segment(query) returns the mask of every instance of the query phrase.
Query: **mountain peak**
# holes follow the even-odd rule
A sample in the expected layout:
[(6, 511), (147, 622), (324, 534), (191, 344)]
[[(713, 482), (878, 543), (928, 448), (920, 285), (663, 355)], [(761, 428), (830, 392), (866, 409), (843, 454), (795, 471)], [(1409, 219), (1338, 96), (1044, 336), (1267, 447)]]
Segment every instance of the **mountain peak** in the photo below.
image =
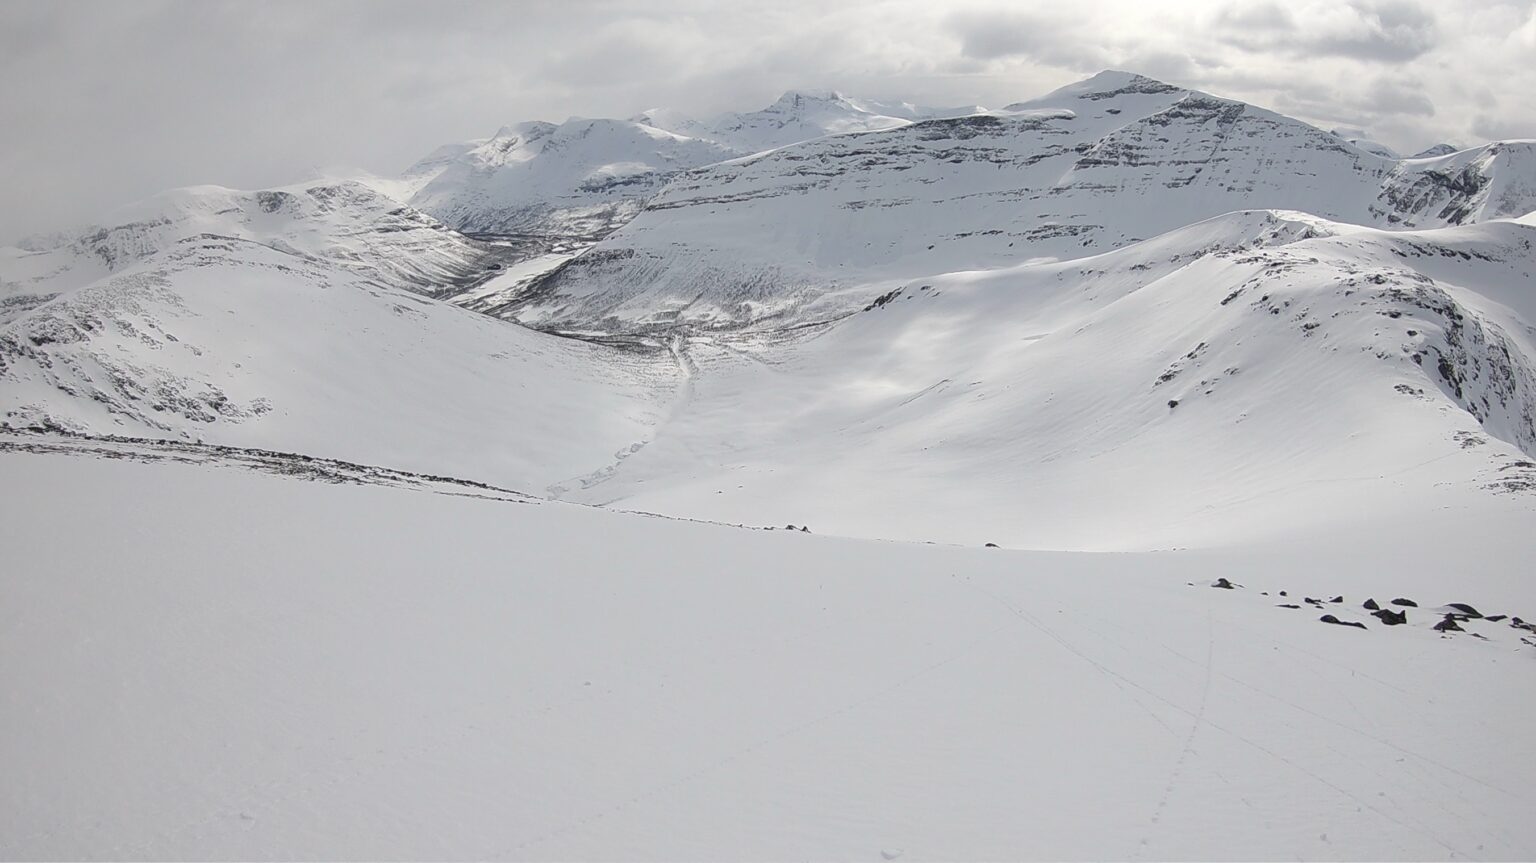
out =
[(773, 105), (777, 106), (790, 106), (802, 104), (807, 102), (816, 103), (838, 102), (845, 101), (844, 95), (836, 90), (828, 89), (791, 89), (782, 94), (780, 98)]
[(1173, 92), (1184, 89), (1137, 73), (1120, 70), (1104, 70), (1084, 80), (1062, 89), (1080, 90), (1084, 94), (1104, 94), (1124, 92), (1139, 93), (1162, 93)]
[(1064, 100), (1086, 100), (1095, 102), (1125, 95), (1155, 95), (1188, 92), (1186, 88), (1179, 87), (1136, 73), (1119, 70), (1105, 70), (1085, 79), (1061, 87), (1041, 97), (1009, 105), (1003, 110), (1018, 110), (1045, 105), (1059, 106)]

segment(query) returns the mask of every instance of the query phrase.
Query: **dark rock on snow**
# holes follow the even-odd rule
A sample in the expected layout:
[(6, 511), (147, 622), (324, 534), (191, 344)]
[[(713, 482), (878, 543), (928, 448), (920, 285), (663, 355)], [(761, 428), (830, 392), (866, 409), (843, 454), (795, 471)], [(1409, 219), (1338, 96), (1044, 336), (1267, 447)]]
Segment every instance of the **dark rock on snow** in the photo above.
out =
[(1358, 628), (1363, 629), (1368, 629), (1363, 623), (1352, 621), (1342, 621), (1331, 614), (1325, 614), (1319, 618), (1321, 622), (1338, 625)]

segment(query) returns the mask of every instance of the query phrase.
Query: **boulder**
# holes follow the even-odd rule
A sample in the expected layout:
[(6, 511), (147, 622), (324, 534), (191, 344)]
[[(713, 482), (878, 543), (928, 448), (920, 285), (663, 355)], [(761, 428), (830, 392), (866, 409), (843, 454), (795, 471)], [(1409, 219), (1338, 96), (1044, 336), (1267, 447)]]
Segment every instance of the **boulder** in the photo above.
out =
[(1321, 622), (1338, 625), (1358, 628), (1363, 629), (1367, 629), (1364, 623), (1352, 621), (1342, 621), (1331, 614), (1325, 614), (1319, 618)]

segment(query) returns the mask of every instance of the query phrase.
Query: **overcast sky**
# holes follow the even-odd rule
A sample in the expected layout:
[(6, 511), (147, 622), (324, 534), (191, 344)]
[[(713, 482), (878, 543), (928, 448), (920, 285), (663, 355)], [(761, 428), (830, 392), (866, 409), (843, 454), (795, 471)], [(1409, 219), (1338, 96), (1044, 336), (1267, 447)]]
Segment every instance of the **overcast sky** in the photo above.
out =
[(302, 180), (316, 168), (349, 165), (392, 174), (441, 143), (485, 136), (507, 122), (573, 116), (626, 116), (659, 105), (701, 114), (761, 108), (788, 88), (835, 88), (854, 95), (941, 104), (1001, 105), (1035, 96), (1105, 68), (1120, 68), (1260, 104), (1325, 126), (1363, 128), (1374, 139), (1409, 152), (1442, 140), (1464, 145), (1501, 137), (1536, 137), (1536, 0), (1233, 0), (1229, 2), (944, 2), (940, 0), (713, 2), (447, 2), (443, 0), (262, 0), (0, 0), (0, 240), (101, 218), (115, 207), (166, 188), (203, 182), (251, 189)]

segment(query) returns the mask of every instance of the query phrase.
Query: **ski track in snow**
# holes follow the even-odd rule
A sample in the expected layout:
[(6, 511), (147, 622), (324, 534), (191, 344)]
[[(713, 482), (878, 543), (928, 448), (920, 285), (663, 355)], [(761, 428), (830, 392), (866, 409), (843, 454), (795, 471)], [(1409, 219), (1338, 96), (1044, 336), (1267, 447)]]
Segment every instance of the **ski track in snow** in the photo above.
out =
[[(1362, 808), (1369, 809), (1403, 829), (1415, 831), (1428, 837), (1452, 856), (1465, 856), (1463, 852), (1422, 826), (1409, 823), (1293, 760), (1228, 727), (1208, 721), (1204, 717), (1209, 689), (1210, 661), (1205, 664), (1206, 682), (1199, 705), (1193, 710), (1126, 677), (1088, 656), (1023, 609), (999, 599), (1012, 612), (1046, 635), (1068, 652), (1087, 663), (1099, 672), (1148, 695), (1190, 719), (1191, 725), (1168, 785), (1157, 806), (1154, 824), (1170, 798), (1175, 784), (1192, 749), (1194, 735), (1202, 725), (1212, 728), (1297, 771)], [(1136, 851), (1137, 856), (1147, 848), (1149, 838), (1143, 838)]]
[(694, 397), (695, 381), (698, 371), (697, 366), (687, 352), (687, 336), (675, 335), (667, 342), (667, 349), (678, 371), (679, 385), (668, 412), (655, 426), (647, 438), (631, 443), (613, 454), (613, 461), (583, 475), (548, 486), (546, 491), (551, 499), (559, 500), (575, 488), (586, 490), (602, 484), (613, 478), (626, 460), (657, 439), (664, 431), (666, 427), (686, 412)]

